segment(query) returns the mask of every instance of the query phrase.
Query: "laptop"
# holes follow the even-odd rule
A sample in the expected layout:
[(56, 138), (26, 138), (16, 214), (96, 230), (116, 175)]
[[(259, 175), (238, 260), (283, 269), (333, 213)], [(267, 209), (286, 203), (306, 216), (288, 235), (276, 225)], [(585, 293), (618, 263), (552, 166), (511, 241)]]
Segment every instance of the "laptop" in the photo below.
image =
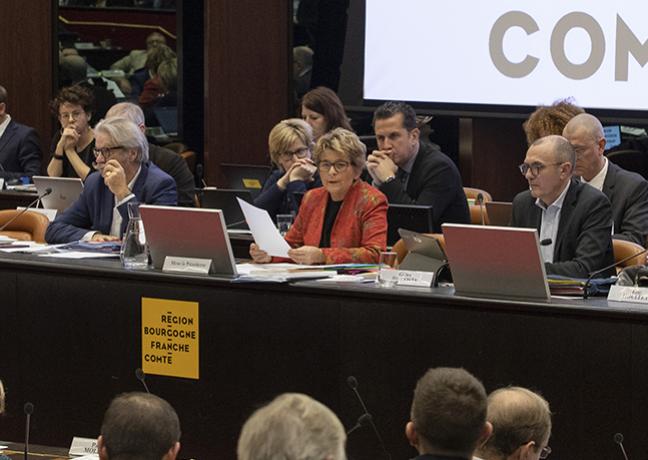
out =
[(33, 176), (33, 181), (39, 195), (45, 192), (48, 187), (53, 191), (42, 199), (42, 204), (45, 209), (55, 209), (59, 212), (62, 212), (78, 199), (83, 189), (83, 181), (79, 178), (50, 177), (46, 176)]
[(270, 174), (270, 167), (266, 166), (238, 164), (222, 163), (220, 166), (226, 178), (229, 189), (245, 189), (251, 191), (255, 197), (259, 194), (267, 178)]
[(252, 194), (249, 190), (239, 189), (226, 189), (204, 188), (202, 191), (201, 208), (219, 209), (223, 211), (226, 224), (228, 229), (249, 229), (242, 211), (237, 201), (237, 197), (253, 205), (253, 199)]
[(389, 204), (387, 213), (388, 225), (387, 244), (392, 247), (400, 238), (398, 231), (401, 228), (420, 233), (430, 233), (434, 232), (432, 206), (430, 205), (413, 205)]
[(446, 251), (454, 283), (456, 294), (474, 297), (504, 298), (539, 301), (549, 301), (550, 295), (544, 264), (542, 260), (536, 229), (522, 228), (455, 224), (442, 224), (445, 241)]
[(189, 208), (149, 205), (141, 205), (140, 210), (154, 267), (158, 269), (162, 268), (167, 256), (208, 259), (212, 260), (210, 273), (214, 274), (235, 277), (237, 273), (234, 257), (228, 236), (222, 211), (198, 208)]
[(446, 264), (446, 256), (444, 251), (436, 238), (411, 231), (399, 228), (398, 232), (408, 251), (408, 253), (400, 264), (398, 268), (405, 270), (436, 272)]
[(512, 218), (512, 202), (504, 202), (492, 201), (490, 202), (485, 202), (489, 225), (494, 226), (510, 226)]
[(178, 112), (177, 107), (154, 107), (153, 110), (155, 116), (158, 121), (160, 126), (166, 135), (171, 136), (177, 136), (178, 132)]

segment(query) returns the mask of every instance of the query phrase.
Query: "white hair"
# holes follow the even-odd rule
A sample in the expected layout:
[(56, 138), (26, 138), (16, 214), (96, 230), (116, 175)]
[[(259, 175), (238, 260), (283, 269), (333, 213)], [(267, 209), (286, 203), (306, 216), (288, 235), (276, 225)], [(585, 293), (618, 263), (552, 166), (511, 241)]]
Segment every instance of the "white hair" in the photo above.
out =
[(145, 125), (145, 117), (143, 111), (140, 106), (129, 102), (122, 102), (114, 105), (110, 108), (106, 114), (106, 118), (112, 118), (116, 117), (125, 118), (131, 121), (139, 126)]
[(116, 147), (118, 145), (128, 149), (135, 149), (138, 153), (138, 159), (140, 163), (144, 163), (148, 162), (148, 143), (146, 137), (135, 123), (127, 118), (114, 117), (101, 120), (94, 128), (95, 132), (100, 132), (109, 137)]

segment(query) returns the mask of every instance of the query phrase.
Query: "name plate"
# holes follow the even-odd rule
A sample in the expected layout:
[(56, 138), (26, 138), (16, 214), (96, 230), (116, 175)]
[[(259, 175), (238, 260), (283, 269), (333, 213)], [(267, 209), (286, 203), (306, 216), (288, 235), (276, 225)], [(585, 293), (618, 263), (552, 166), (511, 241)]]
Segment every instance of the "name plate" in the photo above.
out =
[(75, 456), (93, 454), (98, 454), (97, 440), (96, 439), (77, 437), (73, 437), (69, 452), (69, 456)]
[(212, 261), (211, 259), (194, 258), (170, 256), (166, 256), (162, 271), (193, 273), (207, 274), (209, 273)]
[(642, 287), (612, 285), (608, 295), (608, 300), (622, 302), (628, 302), (640, 304), (648, 304), (648, 288)]
[(430, 272), (405, 270), (389, 269), (382, 269), (380, 272), (381, 279), (395, 284), (400, 286), (419, 287), (431, 287), (434, 280), (434, 272)]

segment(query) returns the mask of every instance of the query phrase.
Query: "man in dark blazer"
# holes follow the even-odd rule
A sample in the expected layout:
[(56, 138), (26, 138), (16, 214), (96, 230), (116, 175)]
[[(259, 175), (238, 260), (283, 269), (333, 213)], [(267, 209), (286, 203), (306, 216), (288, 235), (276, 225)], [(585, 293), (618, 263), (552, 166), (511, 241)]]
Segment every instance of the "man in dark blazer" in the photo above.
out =
[(601, 123), (597, 118), (589, 114), (580, 114), (571, 119), (564, 128), (563, 135), (574, 148), (576, 155), (575, 175), (580, 177), (582, 181), (600, 190), (607, 196), (611, 203), (614, 224), (613, 237), (630, 241), (646, 246), (646, 239), (648, 235), (648, 182), (639, 174), (627, 171), (609, 161), (604, 155), (606, 141)]
[(52, 222), (48, 228), (45, 237), (48, 243), (63, 243), (81, 240), (104, 241), (115, 241), (121, 239), (128, 223), (128, 203), (140, 203), (164, 205), (176, 205), (176, 189), (174, 180), (156, 166), (148, 161), (148, 144), (144, 135), (134, 123), (122, 118), (113, 118), (100, 121), (95, 128), (95, 153), (97, 164), (97, 172), (90, 174), (86, 179), (84, 189), (78, 200)]
[(387, 102), (374, 111), (374, 129), (379, 149), (374, 151), (367, 157), (367, 168), (374, 184), (387, 196), (389, 204), (433, 205), (434, 232), (440, 232), (442, 223), (470, 223), (470, 215), (467, 201), (457, 167), (447, 156), (440, 151), (420, 142), (415, 113), (411, 106), (400, 102)]
[(5, 88), (0, 85), (0, 178), (11, 179), (17, 179), (23, 176), (31, 176), (40, 174), (41, 170), (41, 150), (38, 135), (34, 129), (16, 122), (11, 117), (7, 112), (7, 92)]
[[(612, 219), (610, 202), (603, 193), (590, 186), (572, 178), (572, 172), (575, 161), (575, 152), (567, 140), (561, 136), (552, 135), (540, 139), (533, 143), (527, 152), (525, 160), (519, 168), (529, 182), (529, 190), (522, 192), (516, 196), (513, 202), (512, 226), (534, 228), (538, 230), (542, 245), (541, 250), (547, 273), (573, 277), (586, 278), (589, 274), (614, 262), (611, 239)], [(615, 269), (611, 269), (601, 276), (613, 275)]]

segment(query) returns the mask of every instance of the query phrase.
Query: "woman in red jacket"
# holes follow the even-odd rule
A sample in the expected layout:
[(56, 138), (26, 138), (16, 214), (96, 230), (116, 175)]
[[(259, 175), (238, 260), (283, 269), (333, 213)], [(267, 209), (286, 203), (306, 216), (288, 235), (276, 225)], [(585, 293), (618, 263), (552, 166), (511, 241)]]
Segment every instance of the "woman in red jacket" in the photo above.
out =
[[(292, 247), (288, 254), (294, 262), (301, 264), (377, 263), (380, 252), (386, 249), (387, 219), (387, 201), (382, 193), (359, 178), (365, 164), (366, 148), (354, 133), (338, 127), (321, 137), (314, 148), (314, 160), (318, 167), (323, 186), (309, 191), (304, 197), (295, 221), (284, 238)], [(273, 259), (253, 243), (250, 248), (250, 254), (256, 263), (268, 263)]]

